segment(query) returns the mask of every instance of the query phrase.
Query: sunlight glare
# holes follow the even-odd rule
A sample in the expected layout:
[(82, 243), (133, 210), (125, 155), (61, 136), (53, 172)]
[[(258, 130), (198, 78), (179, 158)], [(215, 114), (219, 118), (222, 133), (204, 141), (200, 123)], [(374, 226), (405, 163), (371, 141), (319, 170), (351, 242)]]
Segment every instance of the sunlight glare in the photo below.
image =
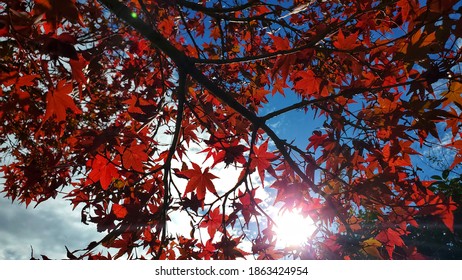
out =
[(297, 246), (302, 244), (309, 239), (316, 230), (316, 226), (313, 221), (310, 217), (304, 217), (298, 212), (300, 211), (285, 211), (279, 214), (275, 219), (277, 226), (275, 229), (276, 234), (278, 239), (278, 243), (283, 246)]

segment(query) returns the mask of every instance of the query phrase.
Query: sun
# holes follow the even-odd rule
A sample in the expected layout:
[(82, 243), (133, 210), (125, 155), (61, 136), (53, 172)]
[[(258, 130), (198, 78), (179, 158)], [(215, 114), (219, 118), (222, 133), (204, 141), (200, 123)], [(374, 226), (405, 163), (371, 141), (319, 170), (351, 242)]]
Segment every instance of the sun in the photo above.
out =
[(297, 246), (302, 244), (308, 240), (313, 234), (317, 228), (313, 221), (310, 217), (303, 217), (298, 210), (293, 210), (291, 211), (285, 211), (281, 213), (274, 219), (276, 223), (275, 232), (277, 236), (278, 244), (282, 246)]

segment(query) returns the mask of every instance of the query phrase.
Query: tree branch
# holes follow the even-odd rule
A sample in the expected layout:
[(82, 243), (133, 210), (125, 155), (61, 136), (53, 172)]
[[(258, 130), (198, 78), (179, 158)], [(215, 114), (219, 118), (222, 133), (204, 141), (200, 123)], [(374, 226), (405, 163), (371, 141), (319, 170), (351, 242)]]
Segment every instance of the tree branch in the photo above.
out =
[(215, 96), (221, 100), (237, 112), (254, 123), (257, 124), (263, 122), (254, 113), (250, 111), (237, 101), (230, 95), (210, 80), (201, 72), (196, 68), (188, 56), (174, 47), (170, 42), (159, 33), (153, 29), (139, 18), (133, 18), (131, 15), (131, 10), (123, 4), (115, 0), (98, 0), (103, 4), (112, 12), (131, 26), (136, 29), (139, 33), (150, 41), (153, 46), (159, 49), (167, 55), (185, 74), (190, 76), (210, 91)]
[(202, 12), (209, 15), (213, 16), (219, 14), (224, 14), (232, 12), (236, 12), (241, 11), (253, 6), (261, 5), (259, 0), (251, 0), (245, 4), (232, 7), (228, 8), (222, 8), (214, 7), (212, 8), (206, 7), (196, 3), (184, 0), (176, 0), (177, 4), (195, 11)]
[(134, 28), (143, 36), (149, 40), (154, 46), (162, 51), (171, 58), (178, 68), (184, 75), (188, 75), (201, 84), (216, 97), (254, 124), (254, 129), (262, 128), (273, 141), (293, 170), (307, 183), (311, 186), (314, 191), (323, 197), (345, 226), (348, 232), (353, 233), (346, 220), (340, 212), (338, 212), (339, 205), (336, 205), (332, 199), (312, 182), (297, 165), (293, 160), (287, 151), (283, 141), (278, 137), (274, 131), (265, 124), (265, 120), (259, 117), (253, 112), (246, 108), (196, 68), (189, 58), (182, 52), (177, 49), (157, 31), (153, 30), (145, 23), (141, 19), (131, 17), (131, 10), (123, 4), (115, 0), (98, 0), (102, 3), (115, 14)]
[(157, 256), (159, 258), (161, 254), (163, 246), (166, 240), (167, 228), (167, 214), (169, 206), (170, 191), (169, 182), (169, 176), (171, 168), (171, 162), (176, 151), (177, 145), (179, 141), (181, 131), (183, 116), (185, 99), (186, 83), (186, 74), (180, 70), (179, 75), (179, 84), (177, 92), (178, 104), (177, 115), (174, 134), (170, 148), (164, 166), (164, 175), (163, 179), (164, 191), (163, 201), (161, 223), (162, 221), (162, 235), (160, 244)]

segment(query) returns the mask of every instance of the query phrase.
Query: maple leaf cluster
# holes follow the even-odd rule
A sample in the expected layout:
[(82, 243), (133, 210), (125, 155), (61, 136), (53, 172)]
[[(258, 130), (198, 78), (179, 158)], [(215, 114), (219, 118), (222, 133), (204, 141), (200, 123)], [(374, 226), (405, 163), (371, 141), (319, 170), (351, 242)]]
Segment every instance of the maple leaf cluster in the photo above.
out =
[[(431, 257), (420, 251), (419, 240), (424, 235), (412, 235), (427, 219), (444, 228), (447, 235), (458, 236), (460, 196), (429, 179), (418, 163), (426, 149), (448, 149), (454, 155), (447, 169), (452, 170), (462, 162), (461, 118), (462, 98), (460, 5), (455, 0), (271, 1), (213, 1), (89, 0), (7, 0), (0, 3), (0, 152), (3, 158), (1, 172), (4, 182), (2, 192), (7, 198), (26, 205), (44, 203), (51, 198), (68, 199), (75, 209), (80, 209), (83, 223), (93, 223), (105, 237), (66, 254), (76, 259), (231, 259), (242, 258), (275, 259), (291, 257), (305, 259), (411, 259)], [(318, 227), (315, 235), (295, 248), (284, 248), (277, 243), (271, 207), (299, 210), (304, 217), (310, 217)], [(291, 139), (269, 123), (289, 119), (290, 113), (305, 112), (305, 116), (294, 121), (307, 138)], [(168, 226), (177, 213), (191, 219), (187, 232), (171, 232)], [(237, 175), (227, 178), (229, 169)]]

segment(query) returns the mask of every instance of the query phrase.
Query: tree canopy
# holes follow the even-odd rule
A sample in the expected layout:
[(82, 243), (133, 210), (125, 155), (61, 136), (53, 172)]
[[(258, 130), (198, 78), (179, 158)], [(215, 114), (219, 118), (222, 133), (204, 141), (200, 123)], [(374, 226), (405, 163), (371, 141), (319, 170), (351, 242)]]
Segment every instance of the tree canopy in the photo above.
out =
[[(462, 160), (461, 116), (462, 102), (461, 49), (462, 23), (460, 2), (453, 0), (362, 0), (354, 1), (332, 0), (214, 0), (197, 2), (186, 0), (7, 0), (0, 4), (0, 152), (2, 156), (3, 194), (13, 201), (36, 205), (55, 198), (68, 199), (72, 207), (80, 210), (82, 223), (92, 223), (106, 236), (100, 240), (90, 240), (87, 248), (71, 248), (68, 258), (89, 259), (121, 258), (172, 259), (298, 258), (305, 259), (393, 259), (458, 258), (459, 232), (455, 218), (459, 216), (460, 183), (448, 175)], [(276, 221), (270, 213), (271, 207), (298, 212), (316, 225), (316, 231), (300, 245), (283, 247), (277, 244)], [(433, 177), (416, 162), (429, 149), (449, 150), (452, 156), (447, 172)], [(275, 120), (295, 122), (298, 130), (308, 136), (302, 139), (284, 135), (272, 124)], [(421, 243), (436, 238), (435, 231), (446, 237), (442, 248), (454, 254), (435, 254)], [(174, 232), (170, 226), (178, 212), (188, 218), (187, 233)], [(295, 119), (286, 117), (295, 112), (304, 113), (304, 117)], [(235, 176), (221, 178), (230, 169)], [(273, 196), (271, 202), (261, 194)]]

